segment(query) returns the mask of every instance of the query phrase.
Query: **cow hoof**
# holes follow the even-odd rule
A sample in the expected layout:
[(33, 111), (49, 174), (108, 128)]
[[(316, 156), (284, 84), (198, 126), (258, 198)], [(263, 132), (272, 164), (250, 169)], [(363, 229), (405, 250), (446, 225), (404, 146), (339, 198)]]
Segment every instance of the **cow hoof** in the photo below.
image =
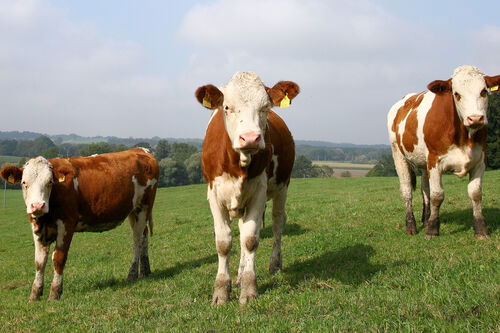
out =
[(439, 236), (439, 234), (427, 234), (426, 233), (425, 238), (429, 240), (431, 239)]
[(231, 290), (231, 281), (230, 277), (220, 274), (216, 277), (214, 288), (214, 291), (212, 299), (212, 305), (221, 305), (226, 303), (229, 299), (230, 294)]
[(281, 261), (279, 262), (273, 262), (273, 260), (270, 264), (269, 268), (269, 272), (272, 276), (273, 275), (278, 272), (281, 272), (282, 270), (282, 266)]
[(239, 300), (242, 305), (246, 304), (250, 299), (256, 299), (258, 295), (257, 290), (257, 286), (255, 273), (253, 272), (247, 271), (249, 272), (244, 272), (242, 273), (241, 282), (241, 291), (240, 298)]
[(478, 239), (483, 240), (481, 239), (486, 239), (490, 238), (489, 234), (475, 234), (475, 237)]
[(416, 235), (417, 233), (417, 232), (416, 228), (406, 228), (406, 234), (411, 235)]
[(28, 302), (38, 301), (40, 300), (40, 296), (38, 295), (30, 295), (28, 299)]

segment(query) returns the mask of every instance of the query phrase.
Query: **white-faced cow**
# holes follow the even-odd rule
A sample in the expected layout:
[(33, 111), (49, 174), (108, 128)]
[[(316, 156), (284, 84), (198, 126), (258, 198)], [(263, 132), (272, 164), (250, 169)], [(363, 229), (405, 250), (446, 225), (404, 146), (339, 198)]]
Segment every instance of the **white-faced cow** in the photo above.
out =
[(216, 247), (218, 254), (219, 262), (212, 301), (213, 304), (223, 304), (228, 300), (231, 289), (231, 281), (229, 269), (229, 255), (232, 245), (232, 238), (230, 225), (232, 218), (239, 218), (241, 253), (237, 284), (241, 285), (240, 303), (244, 304), (250, 299), (258, 297), (254, 261), (267, 200), (273, 199), (272, 222), (274, 241), (269, 270), (271, 275), (282, 268), (281, 237), (286, 220), (285, 207), (287, 191), (294, 160), (295, 150), (293, 138), (283, 120), (271, 110), (272, 106), (287, 106), (299, 92), (298, 84), (288, 81), (281, 81), (271, 88), (266, 87), (256, 74), (245, 72), (235, 74), (227, 85), (219, 89), (211, 84), (198, 88), (195, 94), (198, 101), (208, 109), (214, 110), (207, 129), (202, 151), (202, 167), (204, 176), (208, 183), (208, 191), (207, 195), (214, 221)]
[(444, 197), (441, 176), (443, 172), (450, 171), (461, 177), (469, 173), (468, 195), (472, 201), (474, 220), (474, 233), (479, 238), (488, 237), (488, 232), (481, 209), (482, 193), (482, 177), (485, 169), (486, 153), (488, 89), (500, 85), (500, 76), (486, 76), (473, 66), (461, 66), (455, 70), (452, 78), (445, 81), (437, 80), (429, 83), (427, 91), (417, 94), (409, 94), (391, 108), (388, 115), (388, 129), (395, 166), (399, 177), (401, 193), (406, 205), (406, 234), (416, 234), (416, 225), (412, 205), (412, 191), (415, 187), (415, 173), (413, 168), (422, 169), (421, 189), (423, 198), (422, 222), (427, 225), (426, 236), (428, 238), (439, 235), (439, 209)]
[(38, 300), (43, 292), (45, 268), (51, 243), (56, 242), (52, 256), (54, 275), (48, 300), (59, 299), (62, 293), (63, 272), (74, 232), (87, 231), (100, 232), (112, 229), (121, 224), (128, 216), (133, 232), (134, 253), (127, 280), (134, 280), (138, 278), (140, 261), (140, 276), (147, 276), (150, 272), (148, 253), (148, 225), (151, 233), (153, 228), (152, 210), (156, 192), (159, 170), (157, 161), (147, 149), (138, 148), (127, 151), (84, 157), (46, 159), (39, 157), (28, 160), (22, 169), (11, 165), (0, 170), (0, 176), (10, 183), (15, 184), (20, 182), (28, 216), (31, 223), (35, 247), (35, 261), (36, 273), (29, 300)]

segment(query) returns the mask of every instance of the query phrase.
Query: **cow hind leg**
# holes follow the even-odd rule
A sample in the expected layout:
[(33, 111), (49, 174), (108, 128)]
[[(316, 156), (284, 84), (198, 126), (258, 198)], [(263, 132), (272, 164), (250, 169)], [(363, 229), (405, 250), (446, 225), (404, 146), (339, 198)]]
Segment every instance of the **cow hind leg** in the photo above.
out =
[(287, 218), (285, 210), (286, 199), (287, 193), (287, 187), (285, 187), (273, 198), (272, 221), (272, 227), (274, 239), (273, 248), (271, 253), (269, 269), (269, 274), (274, 274), (277, 272), (282, 270), (282, 262), (281, 241), (282, 235)]
[(430, 216), (430, 194), (429, 179), (427, 174), (427, 170), (423, 170), (422, 173), (421, 179), (421, 183), (422, 201), (423, 201), (422, 208), (422, 214), (421, 221), (423, 225), (425, 227)]
[(412, 193), (415, 188), (416, 178), (415, 172), (413, 171), (411, 166), (401, 153), (398, 148), (393, 146), (392, 148), (394, 161), (396, 170), (399, 178), (400, 184), (400, 191), (406, 206), (406, 233), (414, 236), (417, 232), (416, 227), (416, 223), (413, 211), (412, 200)]
[(133, 257), (127, 279), (129, 281), (135, 281), (139, 276), (139, 264), (141, 261), (141, 277), (149, 275), (150, 271), (148, 253), (147, 217), (147, 210), (144, 209), (137, 212), (132, 212), (129, 216), (129, 220), (133, 234)]

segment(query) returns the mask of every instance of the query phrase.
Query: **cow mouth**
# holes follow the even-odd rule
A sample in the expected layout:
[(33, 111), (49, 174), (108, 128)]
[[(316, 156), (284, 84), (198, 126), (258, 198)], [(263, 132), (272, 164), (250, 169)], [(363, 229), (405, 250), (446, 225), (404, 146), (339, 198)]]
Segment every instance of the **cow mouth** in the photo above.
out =
[(260, 151), (260, 148), (238, 148), (239, 152), (244, 154), (247, 155), (253, 155)]

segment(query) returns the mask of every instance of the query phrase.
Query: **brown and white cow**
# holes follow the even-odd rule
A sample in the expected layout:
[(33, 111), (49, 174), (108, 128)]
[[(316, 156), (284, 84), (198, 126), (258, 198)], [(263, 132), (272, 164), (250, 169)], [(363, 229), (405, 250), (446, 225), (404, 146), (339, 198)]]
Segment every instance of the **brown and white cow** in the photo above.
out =
[(289, 102), (299, 93), (298, 85), (289, 81), (281, 81), (271, 88), (266, 87), (257, 75), (247, 72), (235, 74), (226, 86), (219, 89), (211, 84), (198, 88), (195, 94), (198, 101), (208, 109), (214, 110), (207, 129), (202, 151), (202, 167), (204, 176), (208, 183), (207, 195), (214, 221), (216, 247), (218, 254), (219, 262), (212, 301), (213, 304), (224, 304), (229, 298), (231, 287), (231, 281), (229, 269), (229, 255), (232, 245), (232, 237), (230, 225), (232, 219), (239, 218), (241, 254), (237, 283), (241, 285), (240, 303), (244, 304), (250, 299), (257, 297), (257, 287), (254, 261), (267, 200), (273, 199), (272, 224), (274, 243), (271, 255), (269, 271), (273, 274), (282, 268), (281, 238), (286, 220), (285, 207), (287, 191), (295, 155), (294, 141), (290, 132), (282, 119), (271, 110), (272, 106), (288, 106)]
[(47, 160), (42, 157), (30, 159), (21, 169), (11, 165), (0, 170), (0, 177), (12, 184), (21, 183), (27, 213), (31, 224), (35, 246), (35, 261), (36, 273), (29, 300), (38, 300), (43, 292), (45, 268), (51, 243), (56, 242), (52, 256), (54, 275), (48, 300), (59, 299), (62, 293), (63, 272), (74, 232), (92, 231), (99, 232), (110, 230), (121, 224), (128, 216), (133, 232), (134, 254), (127, 280), (134, 280), (138, 278), (140, 261), (140, 276), (147, 276), (150, 272), (148, 253), (148, 224), (151, 234), (153, 226), (152, 211), (159, 174), (158, 162), (147, 149), (137, 148), (121, 152), (97, 155), (90, 157), (58, 158)]
[(417, 94), (409, 94), (393, 106), (388, 113), (388, 129), (395, 166), (400, 180), (400, 190), (406, 205), (406, 234), (416, 234), (416, 225), (412, 205), (412, 191), (415, 187), (415, 173), (413, 168), (422, 169), (421, 189), (423, 198), (422, 222), (427, 226), (426, 237), (439, 236), (439, 209), (444, 197), (441, 176), (443, 172), (450, 171), (461, 177), (469, 174), (468, 194), (472, 201), (474, 220), (474, 233), (479, 238), (488, 237), (488, 232), (481, 209), (482, 193), (482, 177), (485, 169), (486, 154), (488, 89), (500, 85), (500, 76), (486, 76), (473, 66), (461, 66), (456, 69), (452, 78), (445, 81), (437, 80), (429, 83), (427, 91)]

